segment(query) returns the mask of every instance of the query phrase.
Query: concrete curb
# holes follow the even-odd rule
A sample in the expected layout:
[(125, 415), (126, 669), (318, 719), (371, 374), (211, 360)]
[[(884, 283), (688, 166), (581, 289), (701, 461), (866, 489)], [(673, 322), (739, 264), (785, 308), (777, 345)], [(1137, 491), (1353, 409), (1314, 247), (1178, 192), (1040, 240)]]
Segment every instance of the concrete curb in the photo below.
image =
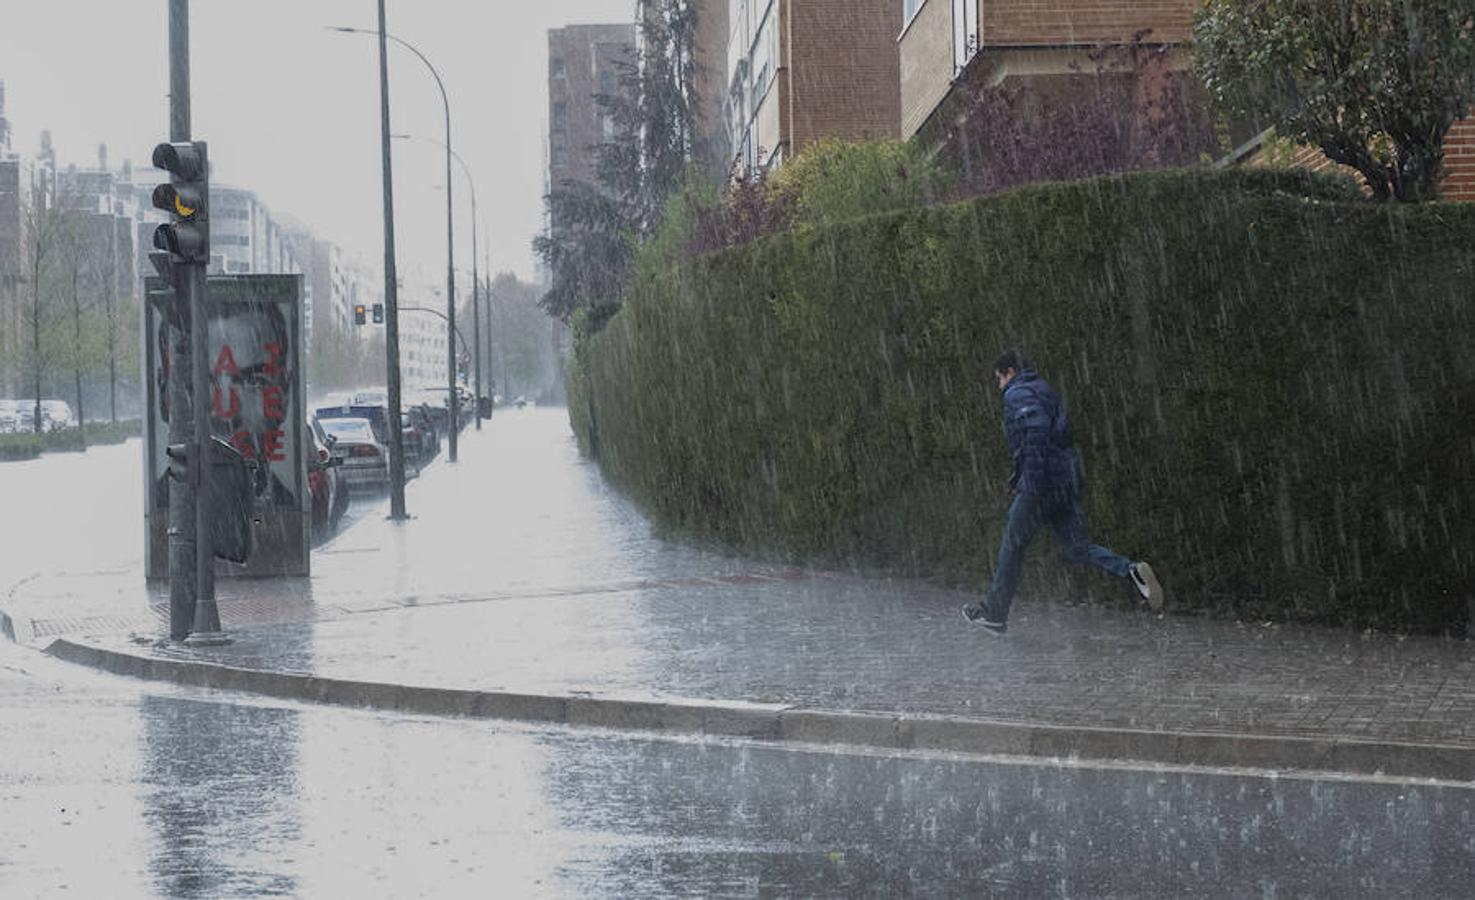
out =
[(1475, 783), (1475, 748), (1449, 745), (1328, 738), (1117, 729), (900, 714), (859, 713), (737, 701), (546, 695), (408, 686), (251, 669), (125, 653), (59, 637), (44, 651), (55, 658), (116, 674), (197, 687), (236, 691), (275, 698), (416, 714), (525, 721), (627, 730), (743, 737), (762, 740), (900, 750), (924, 750), (1102, 761), (1131, 761), (1186, 766), (1266, 769), (1431, 779)]

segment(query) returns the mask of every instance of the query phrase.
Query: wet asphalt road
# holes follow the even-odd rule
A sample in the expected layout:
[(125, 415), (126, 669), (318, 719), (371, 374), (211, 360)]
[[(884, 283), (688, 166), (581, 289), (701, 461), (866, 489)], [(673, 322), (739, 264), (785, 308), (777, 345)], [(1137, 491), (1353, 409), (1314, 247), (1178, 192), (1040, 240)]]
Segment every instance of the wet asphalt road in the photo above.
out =
[[(0, 641), (0, 897), (896, 896), (1119, 897), (1467, 897), (1475, 895), (1475, 788), (1059, 766), (1050, 764), (810, 750), (376, 714), (202, 693), (102, 676)], [(137, 444), (16, 464), (0, 473), (8, 498), (31, 497), (27, 527), (6, 526), (3, 589), (50, 568), (74, 564), (80, 546), (97, 572), (128, 563), (138, 555)], [(631, 556), (599, 544), (631, 540), (617, 519), (598, 519), (576, 545), (589, 566)], [(355, 500), (355, 519), (368, 522), (382, 503)], [(88, 499), (88, 515), (68, 514), (67, 497)]]
[(1475, 790), (1454, 787), (1076, 767), (941, 757), (855, 754), (453, 720), (411, 718), (208, 694), (99, 676), (5, 643), (0, 657), (0, 896), (357, 897), (898, 896), (1144, 897), (1213, 896), (1461, 897), (1475, 890)]

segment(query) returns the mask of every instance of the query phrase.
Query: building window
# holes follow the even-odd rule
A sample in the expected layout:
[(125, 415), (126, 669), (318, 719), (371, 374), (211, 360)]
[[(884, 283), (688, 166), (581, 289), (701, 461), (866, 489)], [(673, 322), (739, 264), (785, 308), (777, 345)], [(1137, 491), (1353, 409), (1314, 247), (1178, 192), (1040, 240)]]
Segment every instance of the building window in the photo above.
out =
[(561, 101), (553, 103), (552, 114), (552, 127), (555, 132), (562, 132), (566, 130), (567, 126), (567, 104)]
[(550, 61), (550, 77), (557, 79), (566, 78), (566, 65), (564, 59), (560, 57), (553, 57)]
[(599, 80), (599, 93), (606, 96), (613, 95), (615, 88), (615, 79), (613, 74), (610, 70), (606, 70), (600, 73)]

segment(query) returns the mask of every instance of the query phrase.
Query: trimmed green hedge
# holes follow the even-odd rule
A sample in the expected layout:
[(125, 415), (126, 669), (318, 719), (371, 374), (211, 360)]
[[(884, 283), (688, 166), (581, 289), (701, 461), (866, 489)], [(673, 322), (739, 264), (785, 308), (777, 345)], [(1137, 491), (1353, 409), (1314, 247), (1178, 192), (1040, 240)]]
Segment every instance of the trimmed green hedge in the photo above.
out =
[[(800, 230), (641, 276), (621, 312), (602, 333), (580, 340), (571, 374), (570, 417), (587, 447), (594, 421), (601, 465), (665, 526), (753, 553), (858, 566), (981, 585), (990, 571), (1003, 521), (1007, 458), (990, 364), (1006, 345), (1025, 347), (1069, 402), (1087, 474), (1087, 507), (1093, 538), (1158, 565), (1175, 609), (1364, 627), (1459, 633), (1469, 620), (1475, 534), (1475, 206), (1364, 204), (1348, 184), (1292, 172), (1190, 170), (1034, 186), (989, 198)], [(1130, 603), (1122, 586), (1077, 571), (1065, 588)], [(1036, 551), (1031, 590), (1061, 589), (1040, 576), (1062, 570)]]
[(39, 434), (30, 432), (0, 435), (0, 461), (17, 461), (37, 458), (43, 452), (83, 452), (90, 446), (117, 444), (142, 434), (142, 424), (140, 420), (125, 420), (117, 423), (88, 423), (85, 427), (85, 432), (75, 427), (64, 428)]
[(32, 433), (0, 434), (0, 462), (7, 461), (22, 461), (38, 458), (45, 448), (45, 442), (43, 436)]
[(85, 427), (85, 437), (87, 445), (108, 445), (121, 443), (131, 438), (142, 436), (142, 420), (134, 420), (123, 420), (116, 423), (108, 422), (88, 422)]

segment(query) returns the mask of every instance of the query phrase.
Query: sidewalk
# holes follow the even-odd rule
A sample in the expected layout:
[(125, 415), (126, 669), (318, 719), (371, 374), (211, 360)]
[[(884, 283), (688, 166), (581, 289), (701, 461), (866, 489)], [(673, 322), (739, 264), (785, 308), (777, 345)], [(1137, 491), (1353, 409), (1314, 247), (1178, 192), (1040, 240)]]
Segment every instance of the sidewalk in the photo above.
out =
[[(164, 616), (132, 570), (38, 578), (0, 600), (16, 638), (72, 660), (135, 675), (304, 699), (406, 710), (870, 746), (1399, 775), (1475, 782), (1475, 648), (1466, 643), (1128, 613), (1020, 598), (1007, 639), (996, 639), (962, 621), (957, 608), (971, 596), (918, 585), (757, 564), (667, 544), (575, 454), (560, 411), (502, 411), (480, 436), (467, 431), (459, 466), (436, 465), (412, 488), (408, 504), (417, 521), (396, 527), (374, 515), (316, 554), (312, 580), (221, 583), (221, 618), (236, 642), (223, 648), (195, 648), (157, 644)], [(463, 510), (485, 498), (484, 520)]]

